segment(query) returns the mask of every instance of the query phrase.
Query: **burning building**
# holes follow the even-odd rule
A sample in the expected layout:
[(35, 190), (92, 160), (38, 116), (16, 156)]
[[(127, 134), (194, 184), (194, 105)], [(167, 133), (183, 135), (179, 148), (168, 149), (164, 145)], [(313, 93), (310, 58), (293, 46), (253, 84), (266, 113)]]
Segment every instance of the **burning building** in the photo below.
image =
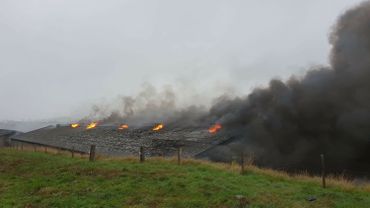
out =
[[(146, 103), (147, 108), (138, 116), (135, 111), (135, 99), (124, 98), (124, 108), (125, 116), (119, 121), (140, 121), (150, 117), (153, 122), (162, 121), (166, 126), (159, 124), (153, 127), (127, 128), (123, 131), (114, 126), (103, 126), (95, 122), (88, 125), (87, 129), (66, 127), (41, 129), (17, 136), (19, 139), (41, 143), (72, 147), (87, 151), (89, 144), (96, 144), (99, 152), (114, 155), (129, 155), (136, 154), (140, 146), (144, 146), (149, 150), (147, 154), (155, 155), (166, 154), (172, 151), (174, 146), (184, 145), (184, 154), (219, 161), (230, 161), (236, 155), (243, 153), (252, 154), (257, 165), (290, 170), (307, 170), (318, 171), (320, 160), (319, 154), (326, 154), (328, 170), (334, 172), (365, 172), (370, 174), (370, 95), (370, 2), (366, 1), (341, 15), (330, 36), (330, 42), (332, 46), (329, 65), (315, 67), (304, 76), (299, 78), (293, 76), (287, 81), (271, 80), (268, 87), (256, 89), (247, 96), (233, 99), (222, 98), (207, 111), (193, 106), (184, 110), (174, 109), (173, 94), (167, 93), (168, 100), (157, 102), (163, 107), (165, 116), (158, 116), (162, 108)], [(106, 122), (118, 118), (113, 112)], [(208, 124), (215, 124), (208, 129), (203, 127)]]
[[(83, 152), (88, 152), (91, 144), (96, 145), (97, 153), (106, 155), (119, 156), (127, 156), (136, 155), (140, 147), (144, 147), (148, 156), (171, 156), (175, 155), (177, 148), (181, 147), (185, 157), (192, 157), (225, 139), (223, 136), (211, 135), (206, 129), (200, 128), (176, 128), (155, 130), (159, 125), (155, 127), (125, 128), (122, 130), (115, 125), (103, 125), (88, 129), (82, 128), (74, 128), (67, 125), (58, 127), (51, 126), (18, 135), (14, 139), (21, 141), (60, 147), (67, 149), (74, 149)], [(159, 124), (163, 127), (165, 125)]]

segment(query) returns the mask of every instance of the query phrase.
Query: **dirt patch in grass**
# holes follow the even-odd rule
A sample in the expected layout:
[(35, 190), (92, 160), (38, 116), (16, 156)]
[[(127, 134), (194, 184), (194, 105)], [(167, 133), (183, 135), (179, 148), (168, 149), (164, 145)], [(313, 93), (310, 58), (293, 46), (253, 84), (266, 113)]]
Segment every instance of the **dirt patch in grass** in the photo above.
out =
[(10, 160), (10, 161), (8, 160), (2, 161), (2, 163), (0, 167), (0, 172), (3, 172), (8, 171), (6, 172), (13, 170), (27, 162), (26, 160), (22, 159), (17, 159), (15, 160)]

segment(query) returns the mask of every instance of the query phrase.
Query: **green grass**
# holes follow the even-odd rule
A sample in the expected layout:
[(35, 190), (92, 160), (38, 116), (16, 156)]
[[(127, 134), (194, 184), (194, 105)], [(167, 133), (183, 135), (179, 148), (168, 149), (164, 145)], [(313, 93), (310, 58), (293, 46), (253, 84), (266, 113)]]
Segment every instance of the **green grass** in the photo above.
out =
[[(321, 188), (318, 180), (305, 177), (290, 177), (283, 173), (258, 169), (254, 167), (248, 169), (244, 175), (239, 175), (232, 166), (222, 165), (193, 161), (186, 161), (179, 167), (174, 160), (152, 159), (140, 165), (135, 158), (117, 159), (102, 159), (92, 163), (80, 158), (71, 158), (64, 155), (47, 154), (39, 152), (19, 151), (7, 149), (0, 149), (0, 207), (123, 207), (237, 207), (237, 202), (234, 195), (245, 195), (250, 202), (250, 207), (347, 207), (359, 208), (364, 207), (370, 207), (370, 192), (364, 188), (348, 186), (340, 183), (330, 183), (327, 189)], [(311, 202), (307, 201), (308, 196), (315, 196), (318, 200)]]

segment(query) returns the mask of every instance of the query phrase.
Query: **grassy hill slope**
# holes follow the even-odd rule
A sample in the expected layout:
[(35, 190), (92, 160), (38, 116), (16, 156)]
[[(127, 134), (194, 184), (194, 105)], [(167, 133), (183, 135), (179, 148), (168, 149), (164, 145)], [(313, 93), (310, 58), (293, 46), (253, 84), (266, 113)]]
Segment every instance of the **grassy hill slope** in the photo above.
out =
[[(305, 176), (290, 177), (283, 173), (267, 170), (263, 170), (253, 167), (249, 167), (244, 175), (240, 175), (236, 167), (228, 165), (214, 164), (195, 161), (184, 161), (183, 165), (178, 166), (174, 160), (151, 159), (140, 165), (135, 158), (117, 159), (102, 159), (92, 163), (83, 158), (71, 158), (64, 155), (56, 155), (37, 152), (18, 151), (7, 149), (0, 149), (0, 207), (192, 207), (236, 207), (238, 203), (234, 196), (239, 195), (245, 195), (250, 202), (250, 207), (370, 207), (370, 191), (368, 187), (354, 187), (348, 183), (329, 180), (327, 189), (321, 189), (318, 178), (309, 178)], [(307, 199), (311, 197), (317, 198), (311, 202)]]

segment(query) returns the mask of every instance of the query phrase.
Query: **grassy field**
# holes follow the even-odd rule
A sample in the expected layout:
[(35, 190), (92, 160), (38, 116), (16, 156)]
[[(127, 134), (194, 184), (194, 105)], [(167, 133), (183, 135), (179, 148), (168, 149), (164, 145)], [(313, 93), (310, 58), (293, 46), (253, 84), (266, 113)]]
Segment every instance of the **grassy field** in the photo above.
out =
[[(105, 158), (92, 163), (83, 158), (73, 158), (63, 155), (48, 154), (39, 152), (21, 151), (6, 149), (0, 149), (0, 207), (123, 207), (237, 207), (238, 203), (234, 196), (239, 195), (245, 195), (250, 203), (250, 207), (343, 207), (366, 208), (370, 207), (370, 187), (356, 187), (345, 181), (328, 180), (328, 189), (322, 189), (318, 178), (311, 178), (303, 176), (290, 177), (285, 173), (259, 169), (252, 166), (248, 167), (245, 175), (239, 175), (237, 166), (207, 163), (196, 161), (184, 161), (183, 165), (178, 166), (175, 160), (151, 159), (141, 164), (134, 158), (111, 159)], [(313, 201), (306, 200), (311, 197), (317, 198)]]

